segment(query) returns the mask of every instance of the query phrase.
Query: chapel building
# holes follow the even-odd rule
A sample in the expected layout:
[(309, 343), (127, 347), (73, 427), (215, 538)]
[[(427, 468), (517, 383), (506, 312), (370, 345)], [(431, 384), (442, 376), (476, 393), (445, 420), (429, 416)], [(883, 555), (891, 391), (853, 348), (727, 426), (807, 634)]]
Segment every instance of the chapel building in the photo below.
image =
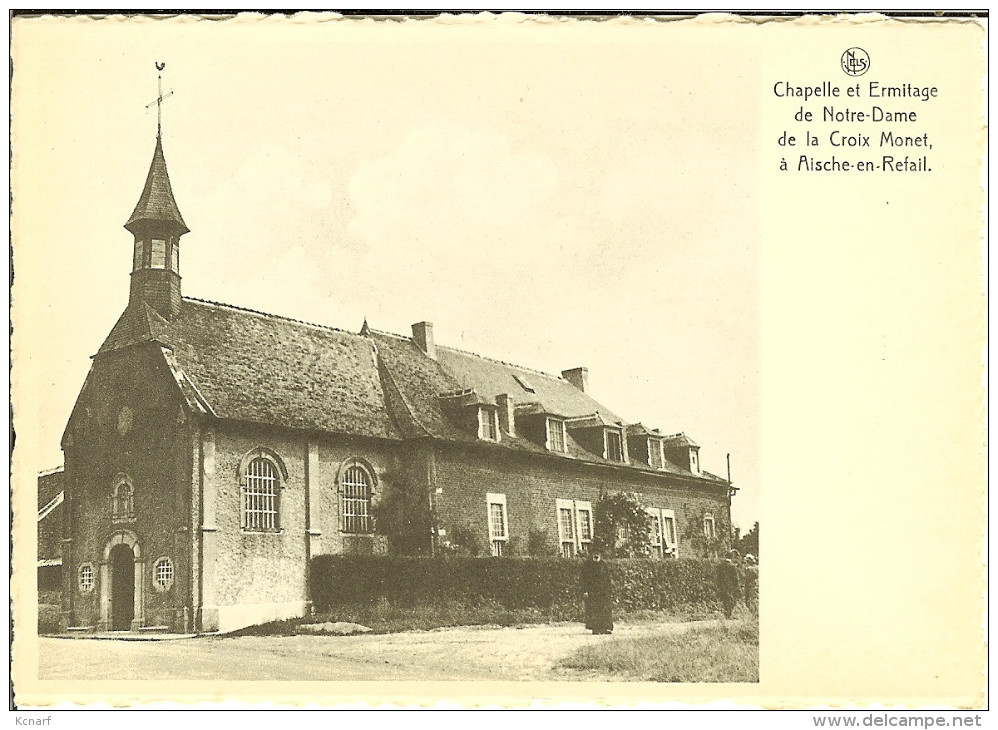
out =
[(39, 478), (40, 568), (49, 587), (61, 584), (63, 624), (78, 630), (228, 631), (252, 624), (302, 615), (309, 610), (308, 569), (310, 558), (325, 553), (475, 554), (505, 559), (532, 554), (573, 558), (589, 553), (594, 533), (593, 506), (605, 493), (635, 492), (653, 517), (652, 560), (715, 553), (730, 535), (731, 483), (700, 468), (698, 445), (684, 434), (669, 435), (624, 419), (592, 398), (584, 366), (549, 374), (437, 344), (432, 323), (419, 321), (404, 337), (365, 326), (356, 333), (181, 295), (181, 240), (189, 231), (175, 200), (159, 132), (145, 184), (125, 228), (132, 234), (133, 254), (128, 303), (95, 356), (63, 434), (64, 468)]

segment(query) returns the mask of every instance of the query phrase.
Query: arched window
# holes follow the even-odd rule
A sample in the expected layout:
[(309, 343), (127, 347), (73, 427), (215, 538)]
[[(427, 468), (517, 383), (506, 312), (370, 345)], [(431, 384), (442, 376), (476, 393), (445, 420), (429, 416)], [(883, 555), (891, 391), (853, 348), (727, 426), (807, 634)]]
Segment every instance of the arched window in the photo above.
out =
[(273, 462), (266, 458), (258, 457), (251, 460), (246, 468), (243, 486), (243, 528), (249, 530), (276, 531), (279, 527), (279, 478), (278, 471)]
[(134, 492), (133, 487), (129, 479), (126, 475), (120, 474), (117, 478), (112, 493), (112, 521), (117, 522), (130, 521), (134, 519)]
[(373, 531), (373, 524), (371, 516), (371, 502), (374, 480), (368, 469), (360, 463), (352, 462), (342, 473), (341, 482), (342, 528), (345, 533), (369, 533)]

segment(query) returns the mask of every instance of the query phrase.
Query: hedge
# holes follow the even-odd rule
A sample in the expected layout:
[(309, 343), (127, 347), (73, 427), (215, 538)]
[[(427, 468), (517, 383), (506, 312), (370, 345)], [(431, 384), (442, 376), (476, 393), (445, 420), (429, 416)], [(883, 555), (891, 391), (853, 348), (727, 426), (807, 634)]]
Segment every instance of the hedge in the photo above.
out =
[[(529, 609), (541, 611), (554, 619), (572, 620), (578, 617), (582, 599), (580, 584), (582, 561), (556, 558), (501, 558), (446, 557), (441, 558), (345, 555), (320, 555), (311, 561), (310, 588), (313, 605), (320, 612), (381, 602), (410, 607), (456, 602), (470, 605), (498, 605), (510, 610)], [(661, 561), (631, 559), (607, 561), (617, 608), (623, 612), (651, 609), (717, 608), (716, 562), (694, 559)]]

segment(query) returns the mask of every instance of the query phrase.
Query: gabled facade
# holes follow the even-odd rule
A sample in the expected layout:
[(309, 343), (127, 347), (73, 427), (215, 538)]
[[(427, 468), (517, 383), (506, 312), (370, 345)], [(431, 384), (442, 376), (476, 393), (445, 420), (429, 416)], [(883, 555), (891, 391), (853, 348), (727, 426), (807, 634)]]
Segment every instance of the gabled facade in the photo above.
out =
[(660, 559), (701, 552), (728, 529), (732, 489), (727, 481), (699, 469), (691, 441), (628, 423), (591, 397), (585, 367), (551, 375), (435, 344), (432, 324), (417, 322), (408, 337), (364, 327), (358, 334), (181, 295), (180, 240), (188, 231), (173, 195), (160, 137), (140, 199), (126, 225), (133, 238), (133, 270), (128, 304), (95, 356), (63, 436), (61, 567), (66, 625), (106, 630), (216, 631), (299, 615), (308, 610), (307, 570), (310, 558), (321, 553), (442, 553), (457, 551), (501, 557), (529, 555), (580, 556), (592, 549), (594, 505), (604, 493), (622, 491), (638, 493), (657, 526), (649, 554)]

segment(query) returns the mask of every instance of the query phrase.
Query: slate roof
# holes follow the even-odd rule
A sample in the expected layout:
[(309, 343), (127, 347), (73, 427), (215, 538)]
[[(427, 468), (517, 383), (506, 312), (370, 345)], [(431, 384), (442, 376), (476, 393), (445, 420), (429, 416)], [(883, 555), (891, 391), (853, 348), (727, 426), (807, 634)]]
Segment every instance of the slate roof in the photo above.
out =
[[(439, 345), (436, 359), (429, 358), (410, 338), (365, 327), (359, 334), (223, 304), (185, 297), (178, 315), (169, 322), (142, 301), (130, 303), (97, 353), (97, 358), (139, 343), (156, 343), (190, 407), (215, 417), (306, 430), (398, 440), (424, 438), (475, 445), (479, 448), (512, 450), (598, 464), (624, 466), (582, 449), (571, 435), (572, 423), (623, 425), (621, 418), (563, 378)], [(455, 421), (446, 409), (441, 395), (469, 390), (468, 403), (495, 403), (495, 395), (508, 394), (515, 400), (518, 416), (530, 413), (556, 415), (569, 419), (568, 453), (553, 453), (533, 441), (503, 433), (499, 443), (482, 441)], [(700, 478), (675, 464), (658, 471), (634, 459), (627, 466), (649, 472)], [(725, 481), (705, 474), (707, 481)]]
[(168, 222), (174, 224), (181, 235), (189, 231), (181, 215), (173, 194), (162, 147), (161, 137), (157, 136), (153, 157), (139, 201), (125, 225), (127, 229), (135, 234), (138, 224), (145, 221)]
[(130, 304), (97, 353), (101, 355), (141, 342), (156, 342), (163, 346), (169, 363), (190, 404), (220, 418), (297, 428), (383, 438), (399, 438), (401, 434), (390, 418), (372, 342), (358, 334), (198, 299), (184, 298), (178, 316), (168, 322), (141, 301)]
[[(610, 422), (623, 422), (617, 415), (563, 378), (455, 349), (436, 346), (438, 362), (464, 387), (472, 387), (488, 402), (495, 403), (495, 396), (508, 393), (517, 404), (539, 404), (537, 411), (566, 418), (589, 416), (597, 412)], [(533, 392), (525, 389), (525, 383)]]
[(62, 466), (39, 474), (37, 480), (38, 500), (38, 510), (40, 511), (54, 500), (63, 490), (64, 472)]
[[(412, 436), (428, 436), (443, 440), (478, 444), (484, 448), (498, 448), (541, 454), (555, 458), (621, 467), (625, 465), (607, 460), (580, 447), (568, 431), (568, 453), (561, 454), (549, 451), (541, 444), (503, 432), (499, 443), (480, 441), (475, 434), (459, 429), (446, 413), (440, 396), (470, 389), (474, 392), (468, 403), (482, 402), (495, 404), (495, 395), (507, 394), (513, 397), (517, 414), (530, 413), (557, 415), (584, 425), (618, 425), (624, 422), (609, 409), (561, 377), (447, 347), (436, 346), (437, 360), (431, 359), (409, 338), (364, 327), (365, 331), (375, 343), (383, 370), (390, 374), (391, 385), (405, 406), (404, 419)], [(633, 458), (627, 466), (650, 473), (664, 473), (722, 483), (726, 481), (709, 474), (696, 475), (667, 461), (661, 471)], [(528, 391), (521, 381), (534, 391)]]
[(699, 445), (684, 433), (665, 436), (663, 440), (666, 447), (695, 447), (699, 448)]

